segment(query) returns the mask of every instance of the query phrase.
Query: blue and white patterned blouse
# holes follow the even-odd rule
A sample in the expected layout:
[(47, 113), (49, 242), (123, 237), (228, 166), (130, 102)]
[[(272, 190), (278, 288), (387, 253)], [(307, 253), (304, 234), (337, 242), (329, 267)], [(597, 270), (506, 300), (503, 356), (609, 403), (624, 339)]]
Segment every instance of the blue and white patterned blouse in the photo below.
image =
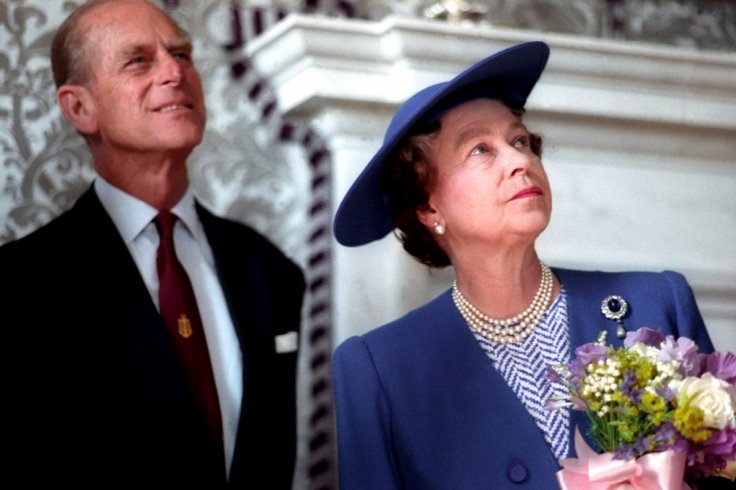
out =
[(541, 430), (553, 453), (560, 460), (568, 455), (569, 409), (562, 409), (550, 411), (544, 409), (545, 400), (554, 396), (564, 396), (567, 390), (559, 384), (553, 384), (546, 377), (547, 368), (559, 364), (567, 363), (571, 357), (568, 325), (566, 293), (563, 287), (558, 297), (550, 308), (540, 320), (540, 324), (528, 337), (516, 344), (499, 344), (491, 342), (471, 328), (478, 342), (492, 361), (495, 368), (503, 377), (530, 413)]

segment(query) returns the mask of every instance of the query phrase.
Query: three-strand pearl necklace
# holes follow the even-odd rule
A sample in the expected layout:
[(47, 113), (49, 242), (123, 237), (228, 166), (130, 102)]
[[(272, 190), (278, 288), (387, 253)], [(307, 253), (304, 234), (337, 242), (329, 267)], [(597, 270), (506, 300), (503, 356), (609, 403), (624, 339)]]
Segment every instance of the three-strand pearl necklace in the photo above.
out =
[(552, 294), (554, 282), (552, 273), (549, 267), (540, 261), (542, 273), (539, 287), (530, 305), (521, 313), (511, 318), (503, 319), (497, 319), (489, 317), (482, 313), (460, 293), (455, 280), (452, 293), (455, 305), (469, 326), (489, 341), (502, 344), (519, 343), (536, 329), (549, 304)]

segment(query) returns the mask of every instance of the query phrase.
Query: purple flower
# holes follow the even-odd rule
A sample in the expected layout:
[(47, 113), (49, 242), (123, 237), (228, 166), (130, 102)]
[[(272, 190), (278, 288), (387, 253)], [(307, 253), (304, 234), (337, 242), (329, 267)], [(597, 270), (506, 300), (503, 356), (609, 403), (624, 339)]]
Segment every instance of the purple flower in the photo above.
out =
[(703, 443), (703, 450), (711, 454), (723, 456), (726, 459), (732, 459), (736, 458), (736, 428), (728, 426), (722, 430), (716, 431)]
[(566, 399), (547, 399), (544, 404), (544, 410), (552, 411), (571, 406), (570, 400)]
[(688, 464), (686, 468), (686, 479), (691, 480), (695, 480), (701, 477), (710, 475), (725, 468), (727, 462), (736, 458), (736, 428), (729, 426), (722, 430), (716, 431), (705, 441), (701, 443), (691, 445), (688, 454)]
[(656, 394), (664, 399), (669, 402), (675, 397), (676, 393), (674, 389), (667, 385), (663, 385), (654, 389)]
[(620, 388), (624, 395), (628, 396), (635, 384), (637, 380), (636, 373), (630, 369), (625, 371), (623, 377), (622, 382)]
[(659, 426), (656, 430), (654, 434), (654, 439), (658, 442), (667, 444), (669, 446), (673, 444), (677, 437), (678, 437), (679, 433), (671, 422), (665, 422)]
[(620, 389), (623, 395), (629, 398), (634, 404), (638, 404), (641, 400), (641, 390), (635, 390), (634, 386), (637, 380), (637, 374), (632, 370), (628, 370), (624, 372), (624, 373)]
[(650, 436), (641, 436), (636, 440), (634, 445), (636, 451), (638, 455), (645, 454), (649, 450), (650, 442), (652, 442)]
[(632, 403), (634, 404), (638, 404), (641, 402), (643, 393), (645, 391), (640, 389), (641, 390), (632, 390), (630, 394), (628, 396)]
[(676, 361), (680, 366), (680, 371), (683, 376), (698, 376), (700, 369), (700, 359), (701, 355), (698, 352), (698, 346), (690, 338), (682, 337), (676, 340), (672, 335), (666, 337), (664, 343), (658, 356), (658, 360), (663, 361)]
[(546, 379), (554, 383), (564, 384), (565, 380), (561, 377), (558, 371), (552, 366), (548, 366), (546, 370), (545, 375)]
[(606, 359), (608, 348), (605, 346), (592, 343), (588, 343), (578, 347), (575, 351), (577, 358), (583, 365), (587, 365), (591, 363)]
[(637, 380), (637, 377), (635, 371), (631, 369), (629, 369), (624, 372), (622, 381), (621, 386), (621, 391), (626, 395), (633, 387)]
[(634, 458), (638, 455), (633, 445), (627, 444), (621, 444), (615, 449), (614, 454), (614, 459), (625, 460), (629, 460)]
[(676, 452), (680, 452), (688, 450), (689, 446), (688, 442), (674, 426), (671, 422), (665, 422), (656, 429), (652, 436), (655, 443), (656, 449), (658, 451), (663, 451), (668, 449), (672, 449)]
[(678, 433), (676, 437), (674, 442), (669, 447), (676, 452), (688, 451), (691, 446), (687, 439), (683, 436)]
[(576, 390), (580, 390), (580, 381), (586, 377), (585, 367), (583, 363), (577, 358), (568, 363), (568, 369), (570, 373), (570, 377), (569, 382)]
[(736, 386), (736, 354), (729, 352), (715, 352), (704, 356), (704, 364), (703, 368), (705, 372), (709, 372), (715, 376), (726, 381), (732, 385)]
[(628, 349), (632, 347), (636, 343), (641, 343), (649, 346), (658, 347), (665, 339), (665, 338), (661, 331), (646, 327), (642, 327), (637, 330), (632, 332), (627, 332), (624, 342), (624, 347)]
[(573, 394), (571, 397), (572, 408), (578, 410), (585, 410), (587, 409), (587, 405), (585, 401), (581, 398)]

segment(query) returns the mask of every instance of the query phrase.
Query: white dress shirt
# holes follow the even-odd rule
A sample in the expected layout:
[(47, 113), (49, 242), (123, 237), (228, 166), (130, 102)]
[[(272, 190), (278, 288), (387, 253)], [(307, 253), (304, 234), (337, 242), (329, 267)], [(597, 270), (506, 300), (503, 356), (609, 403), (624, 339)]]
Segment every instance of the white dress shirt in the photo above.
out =
[[(235, 330), (215, 268), (213, 254), (195, 209), (193, 192), (189, 189), (185, 195), (170, 211), (178, 217), (174, 230), (174, 242), (177, 256), (190, 277), (204, 327), (222, 414), (224, 447), (228, 476), (234, 449), (241, 407), (243, 381), (242, 376), (242, 356)], [(157, 209), (113, 186), (98, 176), (94, 183), (94, 189), (121, 235), (135, 262), (157, 308), (159, 304), (158, 294), (159, 283), (156, 265), (156, 257), (159, 241), (157, 229), (152, 221), (158, 213)]]

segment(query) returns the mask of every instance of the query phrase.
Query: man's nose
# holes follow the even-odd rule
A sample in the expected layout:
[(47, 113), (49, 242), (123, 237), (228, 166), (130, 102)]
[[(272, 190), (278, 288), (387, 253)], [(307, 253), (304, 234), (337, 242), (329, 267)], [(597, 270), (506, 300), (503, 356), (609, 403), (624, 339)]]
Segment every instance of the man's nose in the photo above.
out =
[(172, 84), (177, 85), (182, 81), (183, 69), (179, 60), (169, 53), (167, 52), (160, 56), (157, 69), (157, 83), (161, 85)]

